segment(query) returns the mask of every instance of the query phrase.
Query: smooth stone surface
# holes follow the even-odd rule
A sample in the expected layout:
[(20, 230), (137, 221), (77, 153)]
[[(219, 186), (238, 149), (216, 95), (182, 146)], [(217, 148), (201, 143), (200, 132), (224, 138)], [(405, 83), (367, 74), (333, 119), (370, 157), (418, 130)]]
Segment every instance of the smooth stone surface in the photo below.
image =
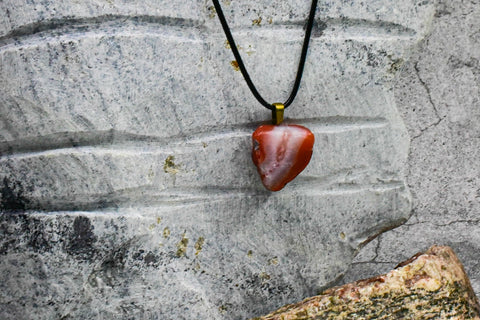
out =
[[(365, 2), (328, 1), (320, 4), (301, 90), (285, 117), (312, 130), (317, 144), (308, 168), (284, 190), (273, 195), (263, 189), (250, 158), (252, 131), (271, 114), (256, 103), (239, 72), (232, 68), (232, 56), (210, 3), (203, 1), (89, 1), (49, 0), (40, 2), (8, 0), (0, 3), (0, 138), (1, 248), (0, 318), (72, 319), (113, 318), (231, 319), (248, 318), (318, 292), (344, 274), (361, 244), (406, 220), (410, 214), (410, 194), (404, 180), (409, 143), (408, 133), (396, 108), (391, 84), (401, 64), (408, 58), (411, 46), (426, 36), (433, 13), (433, 2), (380, 0)], [(290, 91), (303, 38), (303, 26), (309, 3), (302, 1), (273, 1), (261, 3), (252, 0), (222, 2), (253, 80), (267, 100), (281, 101)]]
[(385, 233), (362, 249), (343, 281), (347, 282), (381, 273), (394, 266), (395, 262), (427, 248), (433, 243), (451, 246), (463, 262), (477, 296), (480, 296), (480, 194), (479, 190), (480, 180), (480, 63), (480, 6), (474, 1), (457, 2), (440, 0), (436, 7), (432, 33), (419, 47), (401, 73), (395, 87), (396, 103), (404, 118), (411, 137), (411, 142), (407, 180), (413, 196), (413, 215), (407, 223), (399, 228)]

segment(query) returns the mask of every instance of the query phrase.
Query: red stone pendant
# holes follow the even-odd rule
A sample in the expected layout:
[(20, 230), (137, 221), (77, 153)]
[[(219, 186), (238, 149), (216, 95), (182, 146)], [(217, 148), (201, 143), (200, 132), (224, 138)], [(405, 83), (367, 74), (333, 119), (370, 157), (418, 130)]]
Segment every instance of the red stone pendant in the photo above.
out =
[(279, 191), (289, 182), (293, 180), (299, 173), (303, 171), (310, 161), (312, 154), (314, 142), (314, 134), (308, 129), (299, 125), (260, 125), (252, 135), (253, 146), (252, 153), (252, 158), (261, 177), (262, 182), (267, 189), (273, 191)]

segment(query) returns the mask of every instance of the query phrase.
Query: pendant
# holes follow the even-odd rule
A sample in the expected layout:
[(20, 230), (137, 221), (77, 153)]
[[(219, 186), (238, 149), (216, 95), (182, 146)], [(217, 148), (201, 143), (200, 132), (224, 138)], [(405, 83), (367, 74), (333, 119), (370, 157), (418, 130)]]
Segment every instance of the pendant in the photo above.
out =
[[(276, 125), (262, 125), (257, 128), (252, 136), (253, 147), (252, 152), (252, 159), (257, 168), (258, 173), (260, 174), (263, 185), (270, 191), (279, 191), (305, 169), (311, 158), (313, 150), (314, 140), (314, 136), (312, 132), (305, 127), (298, 125), (278, 124)], [(274, 117), (275, 122), (283, 120), (283, 108), (282, 115), (278, 114), (278, 105)]]

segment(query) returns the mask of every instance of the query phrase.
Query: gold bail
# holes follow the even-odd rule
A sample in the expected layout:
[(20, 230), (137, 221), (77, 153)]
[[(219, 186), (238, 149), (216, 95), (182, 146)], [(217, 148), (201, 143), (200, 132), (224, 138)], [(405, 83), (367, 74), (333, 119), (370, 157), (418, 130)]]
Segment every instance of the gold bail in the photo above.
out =
[(285, 108), (283, 104), (281, 103), (273, 103), (273, 105), (275, 108), (276, 109), (272, 110), (272, 120), (274, 125), (278, 125), (282, 123), (284, 118), (284, 110)]

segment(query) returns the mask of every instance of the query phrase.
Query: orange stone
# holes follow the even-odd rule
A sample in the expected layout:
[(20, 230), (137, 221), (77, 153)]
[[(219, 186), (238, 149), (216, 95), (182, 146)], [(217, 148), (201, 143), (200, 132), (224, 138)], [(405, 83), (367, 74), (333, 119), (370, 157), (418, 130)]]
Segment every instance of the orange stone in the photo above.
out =
[(288, 183), (294, 179), (297, 175), (303, 171), (310, 161), (312, 155), (314, 142), (314, 134), (308, 129), (299, 125), (294, 125), (283, 124), (279, 125), (262, 125), (258, 127), (252, 136), (253, 147), (252, 152), (252, 159), (257, 168), (264, 186), (271, 191), (279, 191)]

